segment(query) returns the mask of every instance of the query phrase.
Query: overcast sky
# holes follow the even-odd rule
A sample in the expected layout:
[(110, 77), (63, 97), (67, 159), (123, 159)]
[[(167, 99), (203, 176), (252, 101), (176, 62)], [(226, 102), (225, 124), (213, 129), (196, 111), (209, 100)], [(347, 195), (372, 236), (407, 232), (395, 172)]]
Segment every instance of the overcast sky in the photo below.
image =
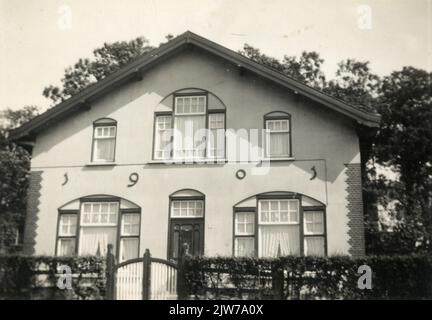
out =
[(168, 33), (177, 35), (189, 30), (236, 51), (242, 48), (245, 42), (261, 49), (264, 53), (280, 58), (284, 55), (298, 55), (304, 50), (319, 52), (325, 60), (324, 70), (330, 78), (334, 72), (338, 61), (348, 58), (370, 61), (372, 70), (381, 75), (385, 75), (406, 65), (410, 65), (432, 71), (432, 32), (431, 28), (432, 10), (432, 0), (298, 0), (100, 0), (0, 0), (0, 110), (7, 107), (18, 109), (25, 105), (35, 104), (43, 108), (50, 106), (51, 102), (42, 96), (43, 87), (50, 84), (59, 84), (65, 67), (71, 65), (81, 57), (91, 57), (92, 50), (106, 42), (129, 40), (138, 36), (144, 36), (156, 47)]

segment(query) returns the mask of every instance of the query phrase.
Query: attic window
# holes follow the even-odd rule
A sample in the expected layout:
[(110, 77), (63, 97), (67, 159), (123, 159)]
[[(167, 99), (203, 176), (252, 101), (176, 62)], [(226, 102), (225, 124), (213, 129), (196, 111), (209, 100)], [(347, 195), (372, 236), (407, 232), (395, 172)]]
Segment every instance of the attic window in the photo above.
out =
[(115, 158), (116, 135), (117, 131), (117, 122), (112, 119), (99, 119), (93, 123), (93, 143), (92, 158), (92, 162), (114, 162)]
[(159, 160), (178, 160), (183, 161), (209, 159), (225, 159), (225, 110), (220, 108), (208, 109), (208, 94), (199, 92), (195, 93), (189, 92), (187, 93), (178, 93), (174, 95), (173, 104), (173, 111), (158, 112), (155, 114), (154, 135), (155, 139), (154, 144), (154, 159)]
[(280, 112), (273, 112), (275, 113), (268, 114), (264, 116), (266, 134), (265, 145), (265, 154), (266, 158), (272, 159), (276, 159), (287, 158), (292, 156), (291, 147), (291, 117), (289, 114)]

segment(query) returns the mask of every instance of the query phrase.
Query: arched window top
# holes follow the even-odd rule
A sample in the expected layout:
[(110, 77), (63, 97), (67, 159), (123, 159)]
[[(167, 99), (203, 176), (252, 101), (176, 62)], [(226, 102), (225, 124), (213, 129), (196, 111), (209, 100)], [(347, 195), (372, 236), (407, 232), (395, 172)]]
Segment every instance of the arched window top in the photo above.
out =
[(291, 115), (289, 113), (282, 111), (273, 111), (264, 115), (265, 118), (291, 118)]
[(182, 88), (172, 92), (168, 95), (164, 97), (156, 107), (155, 112), (172, 112), (174, 108), (174, 97), (179, 96), (186, 96), (190, 95), (193, 96), (202, 95), (206, 96), (206, 102), (208, 110), (225, 110), (227, 109), (222, 99), (215, 94), (210, 91), (200, 88)]
[(99, 194), (81, 197), (71, 201), (60, 207), (58, 211), (58, 217), (56, 249), (56, 254), (60, 256), (83, 255), (105, 255), (110, 245), (119, 262), (136, 258), (139, 256), (139, 246), (141, 215), (141, 210), (137, 204), (123, 198), (110, 195)]
[(240, 201), (234, 205), (234, 208), (251, 207), (255, 207), (257, 199), (264, 199), (289, 198), (293, 198), (300, 199), (302, 207), (325, 207), (324, 203), (312, 197), (299, 193), (287, 191), (273, 191), (271, 192), (260, 193), (246, 198)]
[(96, 126), (97, 125), (117, 125), (117, 121), (111, 118), (101, 118), (96, 120), (92, 123)]
[(59, 211), (70, 210), (80, 210), (80, 204), (83, 202), (101, 202), (118, 201), (120, 204), (120, 210), (127, 209), (125, 210), (132, 209), (141, 209), (138, 205), (131, 201), (123, 198), (111, 195), (90, 195), (75, 199), (65, 204), (59, 208)]
[[(218, 159), (225, 159), (225, 152), (226, 108), (222, 101), (212, 93), (206, 90), (198, 88), (184, 88), (173, 92), (162, 100), (155, 109), (154, 126), (153, 160), (170, 160), (175, 159), (181, 161), (187, 160)], [(207, 144), (201, 143), (204, 133), (208, 134)], [(193, 127), (193, 131), (188, 129)]]
[(289, 255), (302, 255), (323, 256), (327, 255), (326, 236), (326, 208), (322, 202), (300, 193), (285, 191), (272, 191), (254, 195), (239, 202), (234, 206), (233, 251), (234, 256), (275, 257)]
[(170, 195), (170, 198), (184, 198), (188, 197), (193, 198), (204, 198), (205, 196), (204, 194), (194, 189), (182, 189), (175, 192)]

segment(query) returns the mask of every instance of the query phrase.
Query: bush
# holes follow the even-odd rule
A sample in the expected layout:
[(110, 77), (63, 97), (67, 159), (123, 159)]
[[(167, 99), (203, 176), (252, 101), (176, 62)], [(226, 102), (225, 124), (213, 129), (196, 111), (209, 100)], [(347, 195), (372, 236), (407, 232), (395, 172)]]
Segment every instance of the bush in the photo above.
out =
[[(185, 284), (188, 297), (194, 299), (347, 299), (432, 299), (432, 257), (421, 255), (408, 255), (406, 256), (373, 256), (357, 259), (345, 256), (323, 257), (298, 257), (290, 256), (271, 259), (219, 257), (214, 258), (198, 257), (185, 259)], [(358, 279), (363, 274), (357, 273), (360, 265), (368, 265), (372, 271), (372, 289), (358, 289)]]
[[(6, 256), (0, 256), (0, 299), (103, 299), (105, 295), (105, 259), (100, 257), (86, 256), (88, 257), (58, 257), (36, 256), (8, 255)], [(71, 268), (72, 274), (72, 289), (61, 289), (57, 287), (57, 283), (59, 275), (57, 267), (61, 265), (65, 265)]]

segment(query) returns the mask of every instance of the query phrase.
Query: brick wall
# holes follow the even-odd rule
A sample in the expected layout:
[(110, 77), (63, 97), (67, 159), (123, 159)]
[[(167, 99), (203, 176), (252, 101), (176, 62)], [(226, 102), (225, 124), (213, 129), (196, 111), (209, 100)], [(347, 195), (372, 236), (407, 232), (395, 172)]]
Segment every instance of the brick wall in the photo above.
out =
[(28, 191), (27, 208), (24, 231), (23, 244), (23, 253), (28, 255), (34, 254), (35, 239), (37, 234), (36, 230), (37, 228), (37, 222), (38, 218), (41, 189), (42, 175), (43, 171), (30, 171), (30, 177)]
[(363, 208), (362, 189), (361, 168), (361, 164), (346, 164), (347, 201), (348, 217), (348, 232), (350, 248), (349, 253), (354, 257), (360, 257), (365, 255), (364, 217)]

